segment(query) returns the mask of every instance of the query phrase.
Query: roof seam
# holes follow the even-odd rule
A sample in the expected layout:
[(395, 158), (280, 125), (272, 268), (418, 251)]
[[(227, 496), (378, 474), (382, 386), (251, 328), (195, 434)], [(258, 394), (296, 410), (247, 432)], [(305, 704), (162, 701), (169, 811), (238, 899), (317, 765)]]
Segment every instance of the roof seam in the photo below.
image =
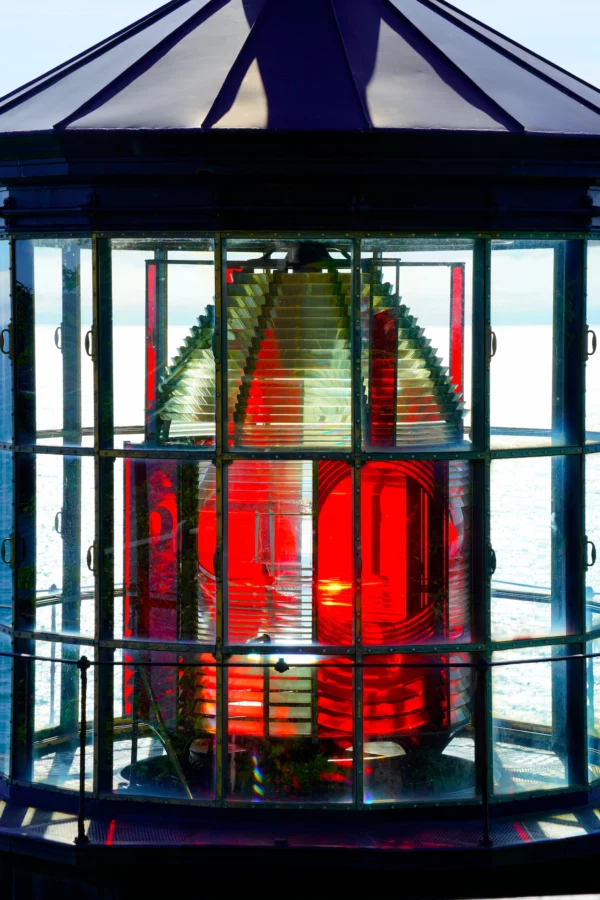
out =
[(340, 41), (344, 57), (351, 80), (353, 86), (357, 96), (361, 110), (365, 120), (367, 129), (372, 131), (373, 125), (370, 116), (364, 102), (354, 75), (348, 54), (346, 45), (335, 7), (334, 0), (329, 0), (330, 6)]
[(441, 4), (449, 9), (452, 13), (462, 16), (479, 25), (486, 30), (539, 60), (597, 93), (600, 95), (600, 87), (594, 85), (589, 82), (522, 44), (466, 12), (454, 6), (446, 0), (436, 0)]
[(206, 4), (154, 45), (103, 87), (72, 112), (54, 125), (54, 130), (61, 130), (66, 128), (73, 122), (83, 117), (96, 109), (101, 102), (107, 102), (135, 80), (138, 75), (149, 68), (164, 55), (185, 36), (192, 23), (194, 28), (198, 24), (195, 20), (209, 17), (230, 0), (209, 0)]
[(426, 43), (432, 49), (467, 82), (471, 85), (480, 96), (484, 97), (489, 104), (493, 106), (497, 114), (503, 117), (506, 122), (510, 122), (513, 129), (522, 132), (526, 130), (524, 125), (518, 120), (497, 101), (492, 97), (478, 84), (452, 59), (439, 47), (404, 13), (390, 0), (384, 0), (389, 8), (410, 27), (419, 34)]
[[(0, 114), (6, 112), (51, 86), (89, 62), (93, 61), (150, 25), (192, 0), (172, 0), (151, 13), (85, 50), (58, 66), (41, 75), (11, 92), (0, 99)], [(22, 90), (17, 97), (13, 95)]]
[(200, 127), (204, 130), (212, 126), (211, 118), (213, 114), (213, 111), (217, 109), (220, 98), (234, 78), (234, 70), (237, 77), (237, 67), (241, 57), (250, 41), (254, 39), (256, 34), (257, 29), (265, 15), (267, 9), (274, 0), (265, 0), (263, 5), (254, 22), (251, 26), (248, 34), (238, 52), (235, 59), (223, 81)]
[(473, 37), (536, 77), (550, 85), (559, 91), (597, 114), (600, 114), (600, 100), (598, 105), (582, 97), (572, 90), (561, 84), (549, 75), (540, 71), (532, 65), (521, 59), (509, 50), (497, 44), (487, 36), (478, 32), (470, 26), (456, 19), (451, 12), (432, 5), (429, 0), (417, 0), (421, 5), (425, 6), (435, 14), (439, 15)]

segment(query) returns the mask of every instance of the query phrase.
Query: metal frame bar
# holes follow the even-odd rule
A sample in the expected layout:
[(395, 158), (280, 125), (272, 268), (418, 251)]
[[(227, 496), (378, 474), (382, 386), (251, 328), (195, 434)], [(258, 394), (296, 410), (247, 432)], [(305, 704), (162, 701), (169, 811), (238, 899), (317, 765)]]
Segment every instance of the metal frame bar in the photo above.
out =
[[(93, 255), (94, 396), (95, 519), (94, 572), (96, 600), (96, 636), (99, 641), (113, 637), (114, 623), (114, 461), (101, 455), (100, 450), (112, 446), (114, 429), (113, 410), (112, 274), (111, 244), (109, 240), (93, 236)], [(101, 665), (95, 669), (94, 746), (94, 792), (110, 790), (112, 786), (112, 759), (114, 688), (114, 671), (109, 665)], [(115, 658), (112, 648), (98, 645), (98, 660), (109, 662)]]
[[(216, 423), (216, 485), (217, 541), (215, 559), (215, 569), (217, 585), (216, 602), (216, 632), (215, 657), (217, 662), (224, 663), (228, 629), (227, 604), (227, 571), (228, 559), (226, 550), (228, 514), (228, 477), (227, 462), (222, 458), (228, 439), (228, 368), (227, 345), (227, 274), (226, 255), (227, 249), (222, 237), (218, 235), (215, 244), (215, 399)], [(227, 673), (224, 667), (218, 666), (216, 676), (217, 686), (216, 709), (216, 784), (215, 796), (217, 805), (224, 806), (227, 789), (228, 735)]]
[[(362, 361), (361, 285), (362, 266), (360, 241), (354, 238), (352, 248), (351, 307), (350, 330), (351, 372), (352, 433), (354, 464), (352, 479), (353, 543), (353, 568), (354, 660), (359, 666), (363, 659), (362, 614), (362, 557), (361, 534), (361, 500), (363, 429), (362, 388), (363, 390)], [(355, 667), (353, 678), (354, 715), (353, 758), (353, 793), (354, 805), (361, 810), (364, 804), (364, 789), (363, 674), (362, 669)]]

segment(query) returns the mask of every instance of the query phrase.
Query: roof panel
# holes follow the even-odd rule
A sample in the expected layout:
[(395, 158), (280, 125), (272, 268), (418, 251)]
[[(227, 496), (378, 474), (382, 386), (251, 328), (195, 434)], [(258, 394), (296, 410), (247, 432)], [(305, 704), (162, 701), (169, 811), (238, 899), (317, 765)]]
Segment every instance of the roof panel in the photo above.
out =
[(600, 92), (449, 5), (445, 0), (186, 0), (172, 3), (6, 97), (0, 104), (0, 133), (62, 129), (248, 129), (301, 131), (385, 129), (405, 130), (504, 131), (600, 135)]
[(457, 22), (463, 24), (508, 52), (552, 78), (560, 85), (579, 94), (584, 98), (595, 104), (600, 104), (600, 88), (596, 88), (549, 61), (452, 6), (442, 0), (428, 0), (432, 6), (444, 14), (452, 16)]
[(363, 0), (338, 0), (336, 6), (341, 30), (351, 66), (374, 127), (387, 129), (424, 128), (452, 128), (468, 130), (507, 130), (509, 123), (482, 92), (426, 43), (409, 22), (403, 22), (388, 6), (386, 0), (374, 0), (372, 5), (377, 14), (371, 21), (369, 31), (365, 30), (360, 10)]
[(332, 5), (327, 0), (269, 0), (263, 13), (256, 21), (252, 35), (216, 104), (214, 110), (206, 124), (209, 128), (233, 106), (243, 77), (253, 63), (257, 65), (262, 83), (262, 89), (268, 112), (267, 127), (284, 130), (351, 130), (367, 128), (369, 124), (365, 115), (340, 34)]
[(456, 26), (420, 0), (390, 0), (394, 7), (407, 17), (444, 53), (491, 98), (524, 126), (527, 131), (539, 132), (600, 134), (600, 115), (547, 82), (544, 77), (538, 76), (480, 40), (466, 30)]
[(12, 103), (17, 97), (28, 94), (33, 90), (54, 80), (62, 74), (80, 65), (86, 60), (96, 55), (104, 49), (108, 49), (114, 44), (131, 36), (142, 28), (146, 27), (156, 20), (168, 15), (171, 9), (175, 9), (189, 2), (189, 0), (173, 0), (152, 12), (76, 55), (21, 86), (0, 97), (0, 109), (7, 101)]
[(190, 0), (170, 13), (117, 43), (97, 56), (60, 75), (58, 80), (27, 98), (4, 113), (0, 113), (0, 132), (50, 129), (70, 115), (93, 95), (104, 88), (153, 49), (156, 45), (208, 4), (210, 0)]
[(135, 78), (97, 108), (70, 124), (69, 128), (200, 128), (249, 34), (251, 29), (241, 0), (230, 0), (226, 3), (210, 3), (209, 10), (215, 9), (202, 22)]

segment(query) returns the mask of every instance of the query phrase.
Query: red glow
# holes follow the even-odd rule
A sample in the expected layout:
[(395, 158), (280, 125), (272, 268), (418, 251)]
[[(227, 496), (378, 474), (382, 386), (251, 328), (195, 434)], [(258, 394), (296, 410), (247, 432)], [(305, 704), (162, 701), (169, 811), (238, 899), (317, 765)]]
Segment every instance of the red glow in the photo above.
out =
[(242, 268), (238, 268), (228, 267), (227, 270), (227, 284), (233, 284), (233, 273), (236, 272), (242, 272), (245, 270)]
[[(355, 607), (360, 600), (363, 645), (381, 648), (402, 644), (429, 644), (467, 638), (469, 528), (462, 511), (468, 504), (468, 464), (430, 461), (372, 461), (360, 469), (360, 492), (355, 492), (353, 468), (345, 461), (282, 462), (238, 461), (228, 467), (227, 571), (227, 643), (244, 644), (257, 638), (350, 647), (355, 641)], [(213, 481), (204, 480), (198, 504), (182, 486), (183, 464), (176, 461), (125, 460), (124, 635), (172, 642), (182, 637), (182, 618), (187, 617), (188, 639), (202, 618), (205, 634), (216, 621), (217, 504)], [(354, 730), (354, 668), (340, 658), (333, 667), (296, 665), (280, 676), (268, 667), (235, 666), (227, 670), (228, 735), (286, 739), (309, 734), (312, 739), (332, 739), (344, 751), (352, 746)], [(296, 377), (275, 317), (266, 299), (259, 337), (253, 336), (229, 428), (229, 444), (250, 443), (257, 448), (301, 446), (304, 433), (303, 378)], [(416, 657), (386, 656), (386, 667), (363, 670), (364, 735), (372, 740), (401, 734), (409, 740), (423, 731), (450, 730), (459, 720), (468, 676), (457, 676), (449, 669), (404, 668), (399, 663)], [(374, 447), (395, 447), (397, 424), (436, 421), (441, 410), (425, 408), (419, 390), (407, 394), (398, 412), (398, 307), (373, 310), (370, 327), (369, 438)], [(192, 676), (174, 669), (153, 670), (152, 685), (160, 702), (176, 716), (185, 709), (190, 719), (213, 732), (216, 710), (216, 674), (207, 655)], [(451, 264), (450, 377), (459, 392), (463, 391), (465, 277), (463, 265)], [(146, 386), (147, 431), (150, 435), (156, 398), (157, 337), (156, 333), (157, 265), (147, 266)], [(360, 561), (354, 555), (355, 503), (360, 503)], [(124, 672), (125, 709), (131, 715), (132, 673), (130, 666)], [(295, 715), (300, 702), (310, 706), (310, 722)], [(325, 772), (321, 778), (343, 782), (343, 772)], [(192, 535), (192, 553), (180, 535), (185, 526)], [(245, 268), (227, 268), (227, 284)], [(185, 585), (186, 609), (180, 609)]]
[(464, 392), (463, 378), (464, 358), (464, 324), (465, 278), (464, 267), (460, 265), (451, 266), (451, 313), (450, 346), (450, 377), (460, 394)]
[(396, 417), (396, 388), (397, 370), (396, 366), (397, 354), (398, 328), (396, 312), (394, 309), (386, 309), (373, 315), (372, 334), (371, 365), (371, 441), (374, 446), (393, 446), (395, 439)]
[(157, 346), (156, 323), (156, 309), (157, 267), (156, 263), (147, 263), (147, 296), (146, 319), (146, 402), (145, 406), (148, 432), (151, 427), (151, 420), (156, 400), (156, 366)]
[[(448, 522), (448, 463), (421, 461), (376, 461), (363, 465), (361, 479), (362, 608), (363, 643), (378, 646), (449, 639), (448, 579), (454, 557), (460, 557), (462, 542), (455, 523)], [(296, 601), (287, 589), (298, 564), (301, 534), (294, 513), (298, 488), (297, 468), (253, 461), (237, 463), (230, 469), (228, 535), (229, 640), (241, 644), (261, 634), (283, 633), (293, 619)], [(139, 498), (128, 505), (126, 585), (136, 571), (137, 599), (135, 622), (127, 620), (126, 627), (140, 636), (164, 640), (177, 640), (176, 608), (178, 557), (177, 462), (127, 461), (128, 496)], [(317, 510), (313, 610), (316, 641), (329, 645), (352, 644), (354, 619), (353, 496), (352, 468), (343, 461), (319, 461), (313, 488)], [(452, 689), (444, 670), (406, 669), (392, 663), (385, 668), (363, 670), (365, 736), (409, 734), (432, 727), (449, 728)], [(353, 741), (353, 667), (342, 665), (317, 669), (317, 737)], [(231, 735), (266, 736), (265, 705), (270, 670), (240, 666), (228, 669), (229, 727)], [(198, 558), (200, 570), (213, 575), (216, 540), (216, 511), (214, 503), (204, 503), (198, 518)], [(267, 733), (272, 737), (287, 738), (299, 733), (292, 712), (279, 701), (278, 718), (271, 717)], [(146, 503), (147, 541), (133, 540), (133, 522)], [(203, 679), (200, 709), (207, 715), (214, 706), (215, 687)], [(293, 669), (283, 680), (286, 692), (295, 691)], [(161, 696), (168, 697), (175, 687), (162, 679)], [(126, 609), (131, 609), (130, 586), (126, 593)], [(307, 691), (301, 675), (297, 691)]]
[(513, 823), (515, 830), (523, 842), (527, 843), (531, 842), (531, 838), (524, 826), (519, 823)]
[(106, 845), (110, 846), (114, 844), (114, 840), (116, 829), (116, 820), (111, 820), (108, 827), (106, 841)]

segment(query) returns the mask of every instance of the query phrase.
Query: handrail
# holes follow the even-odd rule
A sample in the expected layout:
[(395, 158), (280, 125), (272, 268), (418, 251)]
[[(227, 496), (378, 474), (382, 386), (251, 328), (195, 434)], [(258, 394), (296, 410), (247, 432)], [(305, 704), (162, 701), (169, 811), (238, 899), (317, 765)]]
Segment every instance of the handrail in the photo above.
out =
[[(217, 661), (213, 663), (197, 662), (161, 662), (129, 660), (91, 660), (84, 655), (77, 659), (62, 659), (31, 654), (0, 651), (0, 658), (8, 658), (50, 662), (75, 666), (80, 674), (80, 702), (79, 735), (80, 759), (78, 817), (78, 833), (74, 843), (81, 846), (89, 843), (90, 839), (85, 829), (85, 803), (87, 719), (87, 688), (88, 670), (96, 666), (118, 666), (141, 667), (144, 679), (149, 684), (144, 672), (145, 668), (195, 668), (199, 666), (207, 666), (218, 668), (272, 668), (278, 672), (285, 672), (290, 668), (282, 657), (275, 662), (266, 660), (258, 663)], [(489, 708), (490, 671), (495, 668), (516, 665), (527, 665), (545, 662), (564, 662), (572, 660), (586, 660), (600, 658), (600, 652), (514, 660), (491, 661), (480, 655), (476, 662), (413, 662), (376, 663), (363, 659), (358, 662), (349, 658), (347, 662), (319, 663), (319, 668), (347, 666), (354, 668), (419, 668), (446, 669), (455, 668), (474, 669), (482, 680), (485, 708)], [(484, 752), (481, 763), (482, 838), (480, 846), (490, 848), (492, 844), (490, 825), (489, 760)], [(189, 799), (193, 799), (185, 776), (171, 746), (166, 743), (158, 736), (174, 766)], [(486, 715), (482, 718), (482, 742), (487, 746), (489, 726)], [(448, 657), (454, 653), (470, 653), (466, 650), (454, 651), (450, 650), (443, 651)], [(424, 645), (423, 655), (433, 652)], [(300, 666), (315, 664), (301, 661)], [(158, 722), (162, 721), (159, 709)]]

